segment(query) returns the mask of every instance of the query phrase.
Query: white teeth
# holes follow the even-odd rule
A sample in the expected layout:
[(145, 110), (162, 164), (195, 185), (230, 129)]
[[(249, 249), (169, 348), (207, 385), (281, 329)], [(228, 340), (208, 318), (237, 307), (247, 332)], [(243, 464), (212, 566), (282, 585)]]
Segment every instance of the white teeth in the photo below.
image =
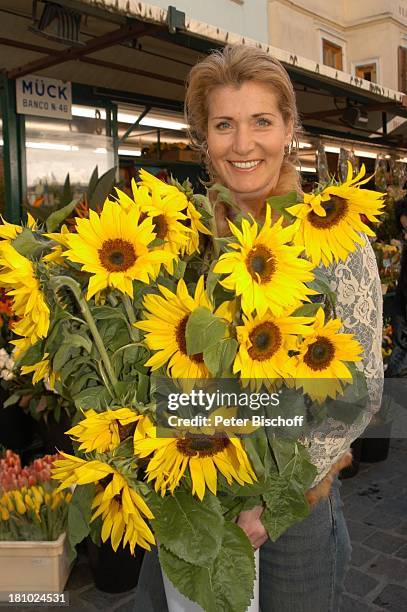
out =
[(235, 167), (245, 169), (247, 169), (255, 167), (260, 163), (260, 160), (255, 160), (257, 161), (237, 162), (231, 162), (231, 164)]

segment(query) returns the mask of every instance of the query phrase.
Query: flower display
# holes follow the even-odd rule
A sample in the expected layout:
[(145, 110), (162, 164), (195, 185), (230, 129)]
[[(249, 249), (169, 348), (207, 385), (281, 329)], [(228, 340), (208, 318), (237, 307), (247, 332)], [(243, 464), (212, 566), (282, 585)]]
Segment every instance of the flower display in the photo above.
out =
[[(340, 404), (352, 400), (363, 386), (356, 366), (362, 358), (361, 346), (335, 315), (335, 302), (325, 272), (315, 267), (345, 257), (363, 242), (359, 232), (365, 231), (361, 215), (373, 222), (381, 211), (381, 195), (361, 189), (363, 173), (341, 185), (330, 185), (316, 193), (279, 199), (282, 217), (272, 197), (265, 205), (263, 221), (241, 214), (229, 223), (231, 236), (218, 238), (211, 200), (194, 194), (189, 183), (165, 182), (142, 170), (129, 195), (118, 189), (100, 202), (92, 196), (74, 220), (68, 218), (76, 202), (47, 216), (45, 225), (13, 226), (5, 224), (0, 231), (0, 287), (4, 288), (15, 316), (16, 352), (13, 373), (32, 376), (34, 387), (51, 384), (54, 396), (73, 407), (77, 416), (67, 432), (73, 442), (74, 454), (63, 453), (53, 462), (52, 479), (57, 488), (41, 491), (29, 472), (19, 481), (21, 493), (0, 492), (0, 531), (14, 516), (29, 516), (33, 526), (52, 508), (68, 521), (67, 541), (73, 555), (78, 539), (88, 535), (96, 541), (110, 542), (113, 549), (142, 547), (148, 550), (159, 541), (161, 567), (176, 587), (208, 612), (223, 607), (244, 612), (249, 605), (255, 573), (253, 552), (249, 539), (235, 521), (240, 512), (263, 504), (262, 522), (273, 541), (311, 511), (305, 494), (318, 474), (303, 441), (317, 421), (333, 414), (341, 420)], [(299, 426), (287, 432), (272, 423), (277, 409), (281, 418), (298, 412)], [(215, 569), (232, 550), (239, 562), (232, 564), (225, 578)], [(238, 597), (231, 597), (237, 583), (241, 586)], [(209, 253), (216, 253), (215, 261), (209, 262)]]
[(66, 529), (68, 509), (72, 496), (71, 490), (63, 494), (58, 491), (56, 485), (50, 480), (52, 466), (57, 456), (48, 455), (40, 459), (36, 459), (31, 465), (22, 468), (20, 457), (8, 449), (0, 460), (0, 541), (5, 540), (19, 541), (24, 540), (56, 540)]

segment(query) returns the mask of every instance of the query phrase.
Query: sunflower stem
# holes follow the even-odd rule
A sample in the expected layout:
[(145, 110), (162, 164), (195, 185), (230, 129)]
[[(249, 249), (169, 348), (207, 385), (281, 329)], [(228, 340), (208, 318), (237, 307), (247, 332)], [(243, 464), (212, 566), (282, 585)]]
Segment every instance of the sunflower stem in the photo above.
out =
[(63, 286), (68, 287), (72, 292), (79, 306), (92, 335), (101, 358), (106, 370), (106, 373), (113, 389), (115, 388), (118, 382), (102, 339), (97, 328), (95, 321), (91, 313), (86, 299), (83, 297), (79, 283), (72, 278), (65, 276), (59, 276), (51, 279), (51, 285), (53, 286), (55, 293)]
[(128, 318), (130, 323), (130, 334), (133, 342), (138, 342), (140, 339), (140, 335), (138, 330), (134, 327), (134, 323), (136, 323), (137, 319), (135, 315), (133, 306), (130, 299), (128, 295), (124, 294), (121, 294), (121, 298)]

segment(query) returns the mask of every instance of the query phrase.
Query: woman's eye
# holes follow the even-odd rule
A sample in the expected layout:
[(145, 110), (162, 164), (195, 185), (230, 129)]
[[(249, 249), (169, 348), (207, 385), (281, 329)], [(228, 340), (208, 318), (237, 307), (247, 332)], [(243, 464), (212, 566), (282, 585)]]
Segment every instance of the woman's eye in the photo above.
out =
[(271, 123), (268, 119), (264, 118), (258, 118), (257, 121), (257, 125), (262, 126), (260, 127), (270, 126), (271, 124)]
[(222, 129), (227, 129), (231, 127), (231, 125), (230, 123), (226, 121), (221, 121), (223, 122), (220, 122), (216, 125), (217, 129), (224, 130)]

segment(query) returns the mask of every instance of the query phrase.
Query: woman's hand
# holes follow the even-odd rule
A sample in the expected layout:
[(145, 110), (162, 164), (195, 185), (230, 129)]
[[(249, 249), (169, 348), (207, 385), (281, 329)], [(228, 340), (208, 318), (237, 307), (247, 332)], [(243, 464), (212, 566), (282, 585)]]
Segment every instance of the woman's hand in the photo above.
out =
[(238, 518), (237, 523), (244, 531), (248, 537), (254, 549), (259, 548), (268, 538), (267, 532), (260, 520), (264, 507), (260, 506), (257, 506), (250, 510), (241, 512)]

